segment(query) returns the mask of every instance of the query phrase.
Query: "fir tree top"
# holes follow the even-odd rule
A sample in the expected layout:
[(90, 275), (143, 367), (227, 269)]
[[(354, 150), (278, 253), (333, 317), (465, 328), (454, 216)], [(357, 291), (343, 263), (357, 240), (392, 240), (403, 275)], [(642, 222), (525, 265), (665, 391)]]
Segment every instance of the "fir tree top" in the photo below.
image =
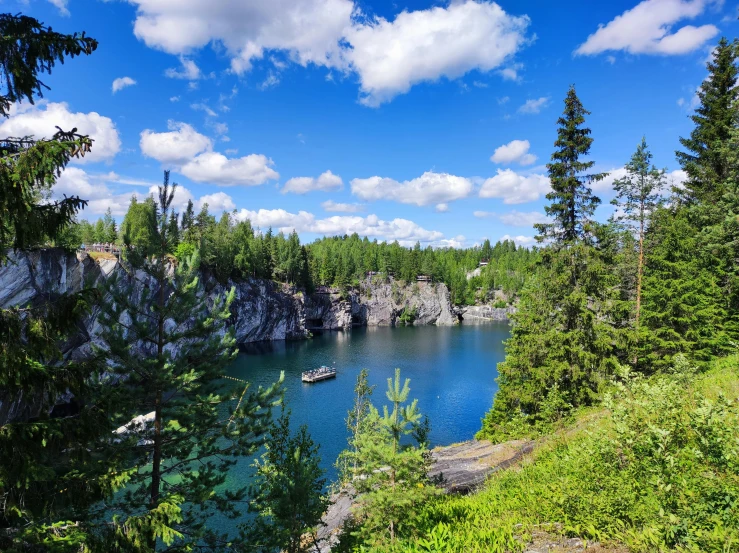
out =
[(734, 102), (737, 95), (737, 42), (721, 38), (707, 66), (709, 74), (696, 94), (701, 104), (690, 117), (695, 126), (689, 138), (680, 138), (680, 142), (686, 151), (676, 151), (677, 159), (690, 178), (685, 186), (687, 199), (695, 201), (714, 201), (720, 197), (720, 185), (728, 175), (728, 164), (721, 146), (730, 139), (734, 122), (735, 112)]
[(591, 114), (583, 106), (577, 95), (574, 86), (571, 86), (565, 99), (565, 109), (558, 121), (558, 135), (555, 145), (556, 149), (547, 167), (551, 183), (552, 191), (545, 197), (552, 203), (545, 207), (546, 214), (554, 220), (550, 223), (534, 225), (540, 234), (536, 237), (540, 242), (549, 239), (556, 244), (566, 244), (585, 237), (589, 220), (600, 202), (599, 198), (593, 195), (589, 183), (605, 178), (606, 173), (585, 174), (594, 165), (593, 161), (581, 161), (580, 158), (588, 154), (593, 140), (590, 129), (584, 126), (585, 116)]

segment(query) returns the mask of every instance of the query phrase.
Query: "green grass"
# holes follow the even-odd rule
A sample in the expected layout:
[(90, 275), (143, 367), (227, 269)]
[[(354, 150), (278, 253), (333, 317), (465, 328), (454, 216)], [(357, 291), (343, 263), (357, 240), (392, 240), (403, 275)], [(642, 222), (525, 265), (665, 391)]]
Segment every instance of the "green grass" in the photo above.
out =
[(541, 439), (536, 452), (519, 467), (496, 474), (482, 491), (466, 497), (445, 496), (429, 504), (423, 513), (424, 527), (420, 536), (407, 536), (405, 540), (376, 551), (419, 552), (521, 552), (531, 533), (541, 529), (622, 546), (633, 552), (739, 552), (739, 355), (717, 360), (707, 372), (697, 375), (687, 363), (679, 360), (673, 373), (645, 379), (624, 375), (623, 381), (604, 400), (602, 408), (582, 413), (571, 426)]

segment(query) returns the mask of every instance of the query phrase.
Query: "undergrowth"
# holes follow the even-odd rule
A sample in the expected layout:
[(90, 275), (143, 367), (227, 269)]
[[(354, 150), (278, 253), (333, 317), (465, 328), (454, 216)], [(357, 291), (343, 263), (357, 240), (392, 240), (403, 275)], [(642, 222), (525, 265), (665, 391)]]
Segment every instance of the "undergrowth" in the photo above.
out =
[(623, 544), (634, 552), (739, 552), (739, 355), (717, 360), (709, 371), (699, 376), (683, 358), (677, 358), (673, 372), (648, 379), (624, 371), (614, 391), (607, 395), (597, 416), (592, 412), (569, 428), (543, 439), (535, 454), (518, 468), (496, 473), (482, 491), (466, 497), (443, 496), (425, 507), (422, 532), (381, 548), (357, 550), (411, 553), (432, 552), (520, 552), (534, 530), (545, 529), (594, 541)]

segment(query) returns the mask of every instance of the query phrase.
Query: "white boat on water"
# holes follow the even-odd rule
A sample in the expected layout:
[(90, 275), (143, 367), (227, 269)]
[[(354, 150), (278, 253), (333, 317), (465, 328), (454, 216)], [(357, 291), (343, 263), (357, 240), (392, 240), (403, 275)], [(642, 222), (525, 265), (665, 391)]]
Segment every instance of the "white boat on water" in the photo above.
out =
[(332, 378), (336, 377), (337, 372), (335, 368), (324, 366), (319, 367), (319, 368), (303, 372), (302, 375), (302, 382), (313, 383)]

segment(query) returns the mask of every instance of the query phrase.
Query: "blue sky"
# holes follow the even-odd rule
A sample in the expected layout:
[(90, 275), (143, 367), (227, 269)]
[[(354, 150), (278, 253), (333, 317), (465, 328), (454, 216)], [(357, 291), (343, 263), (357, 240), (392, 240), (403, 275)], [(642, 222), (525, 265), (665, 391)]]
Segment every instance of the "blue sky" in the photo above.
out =
[[(49, 136), (57, 125), (89, 133), (96, 140), (91, 157), (68, 167), (53, 193), (75, 193), (92, 201), (83, 216), (93, 220), (110, 207), (119, 219), (133, 194), (146, 195), (168, 167), (181, 187), (179, 202), (209, 203), (214, 213), (233, 209), (259, 227), (296, 228), (304, 239), (347, 232), (409, 244), (468, 245), (509, 236), (531, 244), (532, 223), (542, 219), (548, 182), (544, 165), (550, 158), (564, 96), (571, 83), (592, 115), (588, 121), (595, 140), (591, 154), (599, 169), (619, 172), (644, 134), (658, 163), (678, 183), (682, 177), (674, 158), (679, 136), (688, 135), (695, 91), (705, 76), (705, 63), (720, 36), (735, 37), (737, 4), (719, 0), (500, 1), (240, 0), (36, 0), (3, 2), (4, 10), (32, 15), (62, 32), (84, 31), (101, 42), (94, 55), (68, 61), (44, 81), (52, 88), (36, 106), (18, 105), (0, 132)], [(608, 217), (611, 192), (609, 180), (597, 189), (605, 204), (598, 217)]]

